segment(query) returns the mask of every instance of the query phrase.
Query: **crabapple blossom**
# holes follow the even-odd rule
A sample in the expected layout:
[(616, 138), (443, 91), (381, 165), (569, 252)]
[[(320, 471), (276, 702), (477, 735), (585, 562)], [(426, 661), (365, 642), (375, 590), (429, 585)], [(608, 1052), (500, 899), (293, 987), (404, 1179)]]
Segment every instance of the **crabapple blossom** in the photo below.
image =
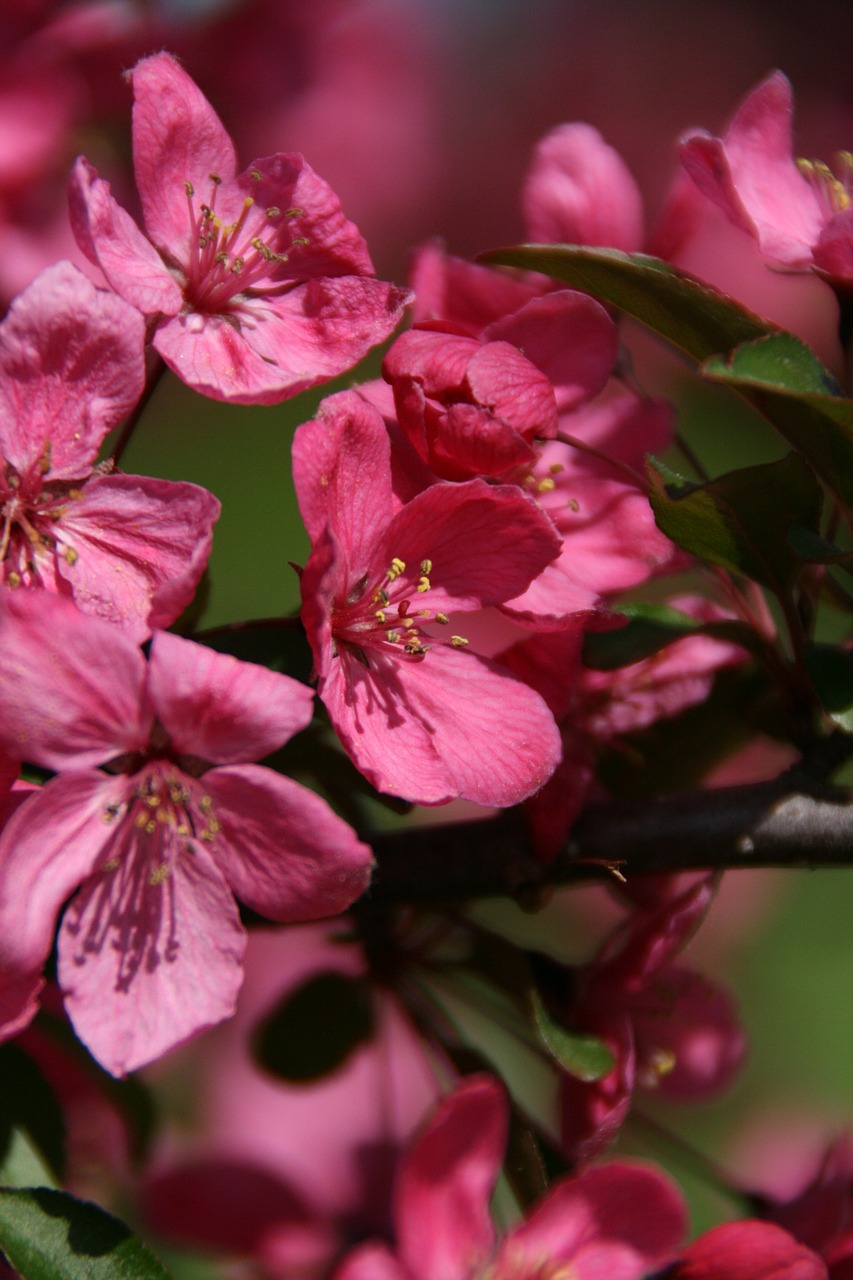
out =
[(685, 1249), (678, 1261), (664, 1273), (664, 1280), (827, 1280), (828, 1274), (826, 1265), (821, 1258), (780, 1227), (756, 1219), (723, 1223), (702, 1235)]
[(499, 1083), (489, 1076), (470, 1076), (441, 1103), (402, 1162), (395, 1187), (396, 1253), (383, 1244), (367, 1244), (353, 1251), (335, 1274), (335, 1280), (472, 1280), (488, 1275), (495, 1280), (571, 1275), (574, 1280), (638, 1280), (671, 1259), (686, 1229), (686, 1214), (680, 1195), (664, 1176), (648, 1166), (626, 1162), (615, 1163), (555, 1182), (526, 1219), (498, 1240), (489, 1211), (489, 1198), (500, 1169), (507, 1138), (507, 1104)]
[(146, 235), (114, 200), (107, 184), (81, 156), (69, 184), (72, 223), (81, 249), (100, 267), (112, 287), (150, 319), (154, 346), (169, 366), (193, 388), (213, 398), (238, 403), (276, 403), (348, 369), (395, 328), (409, 296), (406, 291), (376, 280), (364, 240), (343, 214), (336, 196), (297, 153), (260, 158), (238, 175), (233, 144), (209, 103), (173, 58), (164, 53), (140, 61), (131, 74), (134, 91), (133, 134), (135, 172), (143, 210)]
[(17, 1030), (35, 1011), (42, 967), (51, 949), (56, 920), (68, 898), (58, 935), (58, 978), (75, 1031), (107, 1069), (119, 1075), (151, 1061), (190, 1036), (230, 1015), (240, 983), (245, 936), (233, 896), (275, 920), (303, 920), (339, 913), (361, 893), (369, 879), (371, 852), (320, 798), (277, 772), (249, 763), (279, 747), (311, 719), (311, 691), (288, 677), (216, 652), (166, 632), (155, 633), (148, 662), (121, 630), (79, 612), (71, 602), (43, 593), (6, 592), (0, 611), (0, 738), (3, 748), (58, 774), (22, 804), (0, 835), (0, 953), (3, 993), (14, 987), (18, 1008), (5, 1026)]
[(7, 588), (39, 587), (72, 597), (81, 609), (123, 626), (134, 638), (144, 639), (154, 627), (169, 626), (189, 603), (207, 562), (220, 505), (215, 496), (195, 484), (109, 473), (94, 465), (105, 435), (134, 407), (144, 385), (142, 316), (113, 293), (97, 289), (71, 263), (60, 263), (41, 274), (15, 301), (0, 326), (0, 450), (5, 461), (0, 480), (1, 527), (0, 577)]
[(541, 697), (493, 662), (467, 651), (467, 637), (451, 633), (450, 615), (481, 609), (519, 594), (559, 551), (559, 540), (548, 518), (515, 486), (489, 486), (483, 480), (434, 484), (400, 507), (392, 495), (389, 439), (381, 414), (355, 393), (345, 392), (324, 401), (318, 419), (298, 427), (293, 444), (294, 483), (313, 549), (301, 576), (302, 618), (313, 650), (318, 689), (340, 738), (362, 772), (380, 789), (428, 805), (462, 797), (487, 805), (511, 805), (541, 787), (559, 760), (558, 732)]

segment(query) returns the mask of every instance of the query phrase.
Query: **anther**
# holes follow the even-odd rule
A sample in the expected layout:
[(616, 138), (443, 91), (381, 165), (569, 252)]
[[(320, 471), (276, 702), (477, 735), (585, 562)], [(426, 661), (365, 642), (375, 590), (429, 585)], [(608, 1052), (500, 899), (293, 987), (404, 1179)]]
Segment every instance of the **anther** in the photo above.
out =
[(423, 593), (429, 590), (431, 586), (429, 578), (425, 575), (420, 578), (416, 589), (419, 593)]
[(469, 640), (465, 637), (458, 635), (451, 635), (451, 645), (455, 648), (464, 648), (469, 644)]

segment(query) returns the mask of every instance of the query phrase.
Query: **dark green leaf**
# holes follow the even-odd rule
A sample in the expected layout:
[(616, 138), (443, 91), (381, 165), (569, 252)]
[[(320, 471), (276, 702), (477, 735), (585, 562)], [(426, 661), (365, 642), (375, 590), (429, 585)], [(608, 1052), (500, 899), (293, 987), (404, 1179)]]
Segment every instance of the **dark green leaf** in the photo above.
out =
[(658, 259), (644, 255), (630, 255), (617, 250), (561, 245), (526, 245), (489, 252), (478, 259), (483, 263), (516, 267), (548, 274), (621, 309), (700, 363), (712, 355), (777, 331), (777, 327), (753, 314), (735, 300)]
[(614, 1057), (610, 1049), (596, 1037), (571, 1031), (554, 1019), (547, 1010), (538, 991), (534, 987), (531, 991), (531, 1000), (534, 1022), (539, 1038), (550, 1055), (569, 1074), (584, 1082), (592, 1082), (602, 1078), (614, 1068)]
[(830, 646), (816, 645), (808, 647), (805, 654), (807, 667), (817, 693), (825, 710), (835, 724), (848, 733), (853, 733), (853, 655)]
[(65, 1126), (63, 1113), (55, 1094), (32, 1058), (13, 1042), (0, 1046), (0, 1164), (4, 1160), (15, 1128), (20, 1128), (28, 1135), (55, 1175), (61, 1178), (65, 1162)]
[(261, 1065), (274, 1074), (288, 1081), (305, 1082), (326, 1076), (341, 1066), (357, 1047), (370, 1039), (373, 1033), (373, 1017), (369, 985), (363, 980), (335, 971), (326, 971), (313, 976), (286, 997), (257, 1027), (254, 1038), (254, 1053)]
[(788, 540), (794, 552), (804, 563), (813, 564), (839, 565), (846, 568), (853, 566), (853, 552), (841, 548), (824, 538), (813, 530), (802, 527), (793, 522), (788, 530)]
[(813, 530), (818, 529), (822, 502), (822, 492), (808, 463), (797, 454), (790, 454), (779, 461), (733, 471), (703, 485), (693, 485), (656, 461), (650, 468), (652, 491), (650, 498), (658, 526), (681, 547), (701, 559), (761, 583), (780, 595), (788, 591), (802, 568), (802, 561), (795, 553), (786, 535), (791, 524)]
[(725, 355), (714, 355), (704, 363), (701, 370), (704, 376), (728, 386), (744, 395), (770, 420), (787, 440), (806, 457), (834, 493), (848, 506), (853, 506), (853, 401), (842, 397), (835, 381), (807, 345), (793, 335), (780, 331), (743, 345)]
[(169, 1280), (168, 1274), (156, 1258), (126, 1225), (91, 1203), (78, 1200), (66, 1193), (44, 1188), (0, 1189), (0, 1247), (13, 1268), (26, 1280)]

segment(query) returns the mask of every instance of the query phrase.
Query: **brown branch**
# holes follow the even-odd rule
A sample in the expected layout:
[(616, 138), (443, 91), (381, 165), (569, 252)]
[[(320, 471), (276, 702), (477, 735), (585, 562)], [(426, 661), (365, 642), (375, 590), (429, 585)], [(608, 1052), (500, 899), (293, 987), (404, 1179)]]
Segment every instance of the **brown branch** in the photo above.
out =
[[(575, 825), (567, 844), (552, 864), (543, 868), (533, 856), (522, 811), (512, 810), (481, 822), (416, 828), (372, 838), (378, 866), (370, 893), (376, 902), (424, 902), (508, 894), (532, 900), (552, 886), (605, 878), (616, 864), (624, 877), (689, 870), (768, 867), (783, 868), (819, 868), (853, 866), (853, 797), (847, 788), (830, 787), (812, 778), (825, 771), (802, 764), (776, 780), (758, 784), (610, 802), (588, 807)], [(846, 755), (853, 749), (848, 738), (839, 749)]]

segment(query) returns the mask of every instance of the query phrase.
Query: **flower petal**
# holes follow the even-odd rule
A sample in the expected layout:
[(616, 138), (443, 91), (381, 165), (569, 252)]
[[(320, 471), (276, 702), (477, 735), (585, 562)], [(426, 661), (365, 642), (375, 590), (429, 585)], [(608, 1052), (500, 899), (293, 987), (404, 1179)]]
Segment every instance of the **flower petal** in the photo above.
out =
[(60, 930), (58, 975), (69, 1016), (80, 1038), (107, 1070), (118, 1077), (153, 1061), (207, 1027), (233, 1014), (241, 979), (245, 934), (232, 896), (217, 867), (198, 844), (176, 859), (165, 879), (154, 875), (131, 829), (119, 865), (87, 880), (67, 909)]
[(166, 632), (158, 632), (152, 643), (148, 671), (148, 690), (151, 701), (176, 753), (194, 755), (212, 763), (227, 764), (256, 760), (276, 750), (310, 722), (313, 709), (313, 690), (290, 677)]
[(50, 479), (76, 479), (89, 474), (105, 435), (135, 406), (144, 386), (144, 322), (139, 314), (115, 294), (97, 288), (69, 262), (61, 262), (43, 272), (13, 303), (0, 328), (0, 451), (22, 476), (45, 460)]
[(365, 891), (370, 878), (372, 851), (359, 841), (348, 824), (334, 814), (324, 800), (292, 780), (260, 766), (244, 765), (210, 770), (203, 778), (222, 832), (212, 849), (233, 892), (241, 901), (271, 919), (286, 921), (309, 920), (340, 913)]
[(42, 591), (6, 590), (0, 597), (0, 745), (12, 755), (52, 769), (93, 767), (125, 752), (142, 750), (147, 742), (152, 718), (142, 705), (146, 662), (132, 640), (116, 627), (81, 612), (70, 600)]

